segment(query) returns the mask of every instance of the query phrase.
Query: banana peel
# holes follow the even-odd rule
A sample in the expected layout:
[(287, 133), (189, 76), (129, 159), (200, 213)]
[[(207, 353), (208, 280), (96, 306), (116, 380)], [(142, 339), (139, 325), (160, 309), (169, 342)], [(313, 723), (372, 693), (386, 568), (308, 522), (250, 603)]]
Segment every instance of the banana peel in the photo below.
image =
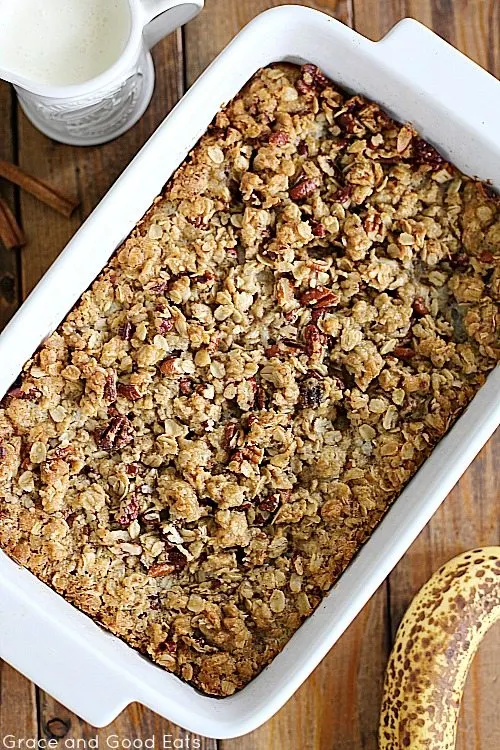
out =
[(437, 571), (415, 596), (399, 627), (386, 671), (379, 729), (379, 750), (451, 750), (455, 748), (457, 725), (463, 691), (469, 667), (483, 638), (492, 625), (500, 619), (500, 546), (475, 549), (461, 554), (448, 562)]

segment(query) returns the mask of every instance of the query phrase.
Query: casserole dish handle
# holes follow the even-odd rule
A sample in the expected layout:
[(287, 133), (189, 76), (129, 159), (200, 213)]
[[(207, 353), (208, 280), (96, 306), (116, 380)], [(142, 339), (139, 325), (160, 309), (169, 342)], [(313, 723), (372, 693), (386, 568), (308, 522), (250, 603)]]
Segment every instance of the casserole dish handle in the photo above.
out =
[[(37, 580), (27, 570), (20, 568), (0, 550), (0, 577), (2, 581), (2, 595), (0, 603), (0, 658), (5, 657), (13, 667), (33, 681), (62, 704), (97, 727), (109, 724), (135, 697), (136, 690), (127, 672), (119, 667), (122, 662), (121, 650), (128, 648), (107, 632), (107, 646), (96, 655), (94, 643), (96, 625), (75, 609), (68, 612), (66, 602)], [(81, 627), (82, 621), (88, 632), (83, 635)], [(34, 608), (38, 610), (34, 621), (33, 612)], [(57, 628), (57, 640), (53, 636)]]
[[(405, 18), (399, 22), (378, 42), (374, 46), (382, 64), (391, 70), (397, 70), (399, 75), (414, 82), (416, 72), (425, 85), (425, 97), (435, 99), (444, 110), (457, 111), (457, 101), (464, 103), (465, 118), (470, 125), (471, 120), (487, 135), (498, 153), (498, 80), (480, 66), (419, 22), (411, 18)], [(413, 96), (419, 96), (413, 82)]]

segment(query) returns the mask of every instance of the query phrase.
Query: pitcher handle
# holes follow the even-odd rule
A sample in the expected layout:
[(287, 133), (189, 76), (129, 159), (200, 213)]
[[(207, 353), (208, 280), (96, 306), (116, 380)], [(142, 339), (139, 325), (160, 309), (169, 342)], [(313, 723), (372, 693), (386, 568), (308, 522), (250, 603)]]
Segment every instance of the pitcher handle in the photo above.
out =
[(188, 22), (196, 16), (204, 6), (204, 0), (140, 0), (144, 13), (144, 29), (143, 33), (147, 45), (150, 49), (163, 38), (182, 25)]

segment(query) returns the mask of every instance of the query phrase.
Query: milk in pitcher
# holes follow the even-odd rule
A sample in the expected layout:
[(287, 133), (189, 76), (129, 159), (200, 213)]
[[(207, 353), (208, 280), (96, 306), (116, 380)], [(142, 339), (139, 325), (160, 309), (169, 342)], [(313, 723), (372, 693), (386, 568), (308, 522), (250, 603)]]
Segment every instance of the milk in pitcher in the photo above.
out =
[(127, 43), (131, 25), (129, 4), (127, 0), (0, 0), (0, 67), (21, 75), (33, 82), (62, 86), (83, 83), (101, 74), (117, 61)]

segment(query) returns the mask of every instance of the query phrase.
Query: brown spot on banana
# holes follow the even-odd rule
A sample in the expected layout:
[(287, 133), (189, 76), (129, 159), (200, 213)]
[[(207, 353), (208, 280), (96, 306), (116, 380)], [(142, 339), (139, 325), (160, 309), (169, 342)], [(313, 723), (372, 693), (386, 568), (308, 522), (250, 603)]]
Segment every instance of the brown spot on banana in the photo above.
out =
[(455, 748), (457, 724), (463, 690), (470, 665), (481, 641), (489, 629), (500, 617), (500, 547), (486, 547), (466, 552), (454, 558), (439, 569), (415, 596), (399, 627), (386, 671), (379, 729), (379, 750), (451, 750)]

